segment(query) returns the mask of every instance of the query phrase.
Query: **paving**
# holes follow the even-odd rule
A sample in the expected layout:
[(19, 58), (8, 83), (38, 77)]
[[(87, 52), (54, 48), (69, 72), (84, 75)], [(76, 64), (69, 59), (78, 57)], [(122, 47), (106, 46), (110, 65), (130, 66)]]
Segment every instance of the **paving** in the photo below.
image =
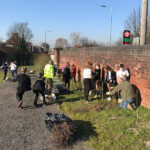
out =
[[(46, 112), (58, 113), (62, 113), (57, 109), (56, 104), (48, 105), (49, 106), (42, 105), (42, 101), (38, 100), (39, 107), (35, 108), (33, 104), (34, 96), (34, 94), (30, 91), (25, 93), (23, 99), (23, 109), (21, 109), (17, 108), (16, 91), (17, 83), (6, 81), (8, 82), (1, 83), (0, 86), (0, 150), (60, 150), (63, 148), (56, 147), (51, 141), (52, 137), (51, 134), (46, 128), (44, 120), (45, 120), (45, 116)], [(72, 147), (68, 148), (68, 150), (81, 150), (85, 148), (83, 148), (83, 144), (82, 142), (78, 142)], [(31, 77), (32, 81), (32, 85), (35, 81), (35, 77)]]

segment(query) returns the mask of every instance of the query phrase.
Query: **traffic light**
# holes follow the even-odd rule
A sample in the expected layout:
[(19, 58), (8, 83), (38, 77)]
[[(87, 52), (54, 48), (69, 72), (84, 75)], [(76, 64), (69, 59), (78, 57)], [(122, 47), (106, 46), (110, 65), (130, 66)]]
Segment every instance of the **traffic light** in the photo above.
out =
[(128, 30), (124, 30), (123, 35), (123, 44), (130, 44), (130, 31)]

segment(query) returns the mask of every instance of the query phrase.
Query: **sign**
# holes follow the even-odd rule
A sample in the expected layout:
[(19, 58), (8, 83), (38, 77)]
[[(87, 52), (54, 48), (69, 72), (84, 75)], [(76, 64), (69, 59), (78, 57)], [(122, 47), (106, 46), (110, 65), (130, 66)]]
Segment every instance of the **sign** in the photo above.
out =
[(140, 38), (138, 37), (133, 37), (133, 45), (139, 45), (140, 43)]
[(123, 35), (123, 44), (130, 44), (130, 31), (128, 30), (124, 30)]

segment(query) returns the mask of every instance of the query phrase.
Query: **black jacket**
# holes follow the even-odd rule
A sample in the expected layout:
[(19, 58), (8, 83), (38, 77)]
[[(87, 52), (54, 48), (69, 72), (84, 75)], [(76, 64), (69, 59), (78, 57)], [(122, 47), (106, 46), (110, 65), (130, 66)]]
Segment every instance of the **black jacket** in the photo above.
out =
[(100, 78), (101, 70), (99, 69), (95, 69), (95, 76), (94, 77), (95, 81), (100, 80)]
[(27, 75), (23, 73), (21, 74), (20, 74), (13, 80), (14, 82), (18, 81), (18, 88), (21, 88), (19, 89), (27, 91), (31, 90), (31, 81), (30, 76)]
[(7, 64), (3, 64), (2, 68), (4, 69), (4, 72), (7, 72), (9, 67), (8, 66)]
[(43, 80), (37, 80), (33, 86), (33, 91), (34, 93), (39, 92), (44, 92), (45, 90), (45, 84)]
[(69, 68), (67, 67), (65, 67), (64, 70), (63, 75), (64, 79), (69, 79), (67, 80), (71, 79), (71, 73)]

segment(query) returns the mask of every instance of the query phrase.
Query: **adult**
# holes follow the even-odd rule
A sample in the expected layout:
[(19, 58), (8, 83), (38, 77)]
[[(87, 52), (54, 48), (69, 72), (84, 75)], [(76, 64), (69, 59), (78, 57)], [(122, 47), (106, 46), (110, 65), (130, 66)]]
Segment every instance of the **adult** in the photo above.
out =
[(79, 67), (78, 69), (78, 82), (82, 81), (81, 80), (81, 72)]
[(85, 66), (84, 70), (83, 71), (83, 77), (84, 81), (83, 79), (84, 85), (84, 94), (85, 102), (88, 102), (89, 91), (91, 90), (91, 81), (92, 73), (90, 68), (91, 64), (88, 62)]
[(15, 63), (13, 62), (12, 61), (9, 67), (10, 67), (11, 74), (14, 78), (16, 74), (17, 77), (16, 71), (17, 67)]
[(94, 81), (95, 73), (95, 68), (94, 70), (93, 65), (90, 61), (89, 65), (89, 69), (91, 69), (91, 84), (90, 88), (91, 88), (89, 92), (89, 95), (92, 95), (93, 91), (95, 88), (95, 79)]
[(46, 65), (44, 69), (45, 86), (47, 90), (48, 88), (51, 92), (52, 87), (53, 89), (53, 84), (54, 72), (53, 61), (49, 61), (49, 64)]
[(119, 77), (123, 79), (124, 80), (128, 80), (129, 78), (129, 73), (127, 69), (125, 69), (123, 64), (120, 64), (120, 68), (117, 72), (117, 77)]
[(60, 66), (58, 66), (57, 70), (58, 78), (60, 79), (62, 71)]
[(94, 76), (94, 84), (95, 82), (94, 88), (96, 92), (96, 95), (92, 98), (97, 98), (98, 94), (100, 91), (100, 82), (101, 84), (100, 80), (100, 76), (101, 72), (100, 65), (96, 65)]
[[(117, 79), (118, 85), (110, 92), (105, 93), (108, 95), (112, 95), (118, 92), (120, 92), (121, 96), (121, 98), (124, 100), (120, 103), (120, 107), (126, 109), (127, 109), (128, 104), (130, 104), (136, 101), (135, 98), (135, 93), (132, 85), (126, 80), (123, 79), (125, 78), (117, 77)], [(131, 109), (132, 106), (133, 105), (129, 105)]]
[(70, 87), (70, 82), (71, 76), (70, 67), (69, 69), (70, 65), (68, 61), (67, 64), (65, 68), (64, 67), (63, 78), (65, 85), (66, 87), (68, 84), (68, 92)]
[(2, 67), (2, 68), (4, 71), (4, 78), (3, 79), (5, 83), (6, 79), (7, 73), (9, 68), (8, 63), (6, 60), (5, 62)]
[(16, 97), (19, 102), (18, 104), (18, 108), (21, 108), (22, 106), (23, 101), (22, 103), (23, 94), (26, 92), (24, 91), (30, 91), (31, 89), (31, 81), (30, 76), (29, 76), (26, 74), (27, 68), (21, 68), (21, 74), (20, 74), (14, 79), (13, 80), (14, 82), (18, 81), (17, 92), (16, 93)]
[(74, 81), (75, 84), (76, 82), (76, 67), (73, 63), (72, 68), (72, 77)]

